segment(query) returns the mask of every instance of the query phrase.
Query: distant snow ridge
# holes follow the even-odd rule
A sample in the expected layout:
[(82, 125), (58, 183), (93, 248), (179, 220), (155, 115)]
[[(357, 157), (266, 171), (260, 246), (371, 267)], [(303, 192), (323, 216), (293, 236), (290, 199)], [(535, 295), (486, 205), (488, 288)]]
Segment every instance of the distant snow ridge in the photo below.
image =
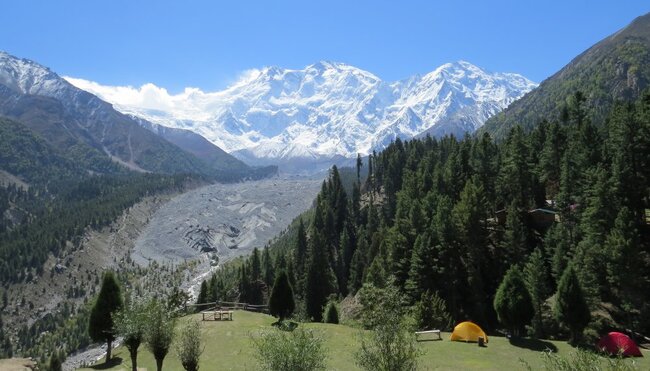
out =
[(195, 131), (225, 150), (250, 163), (260, 164), (296, 161), (308, 164), (324, 159), (351, 158), (383, 148), (396, 138), (406, 139), (427, 133), (437, 136), (452, 134), (459, 136), (477, 129), (489, 118), (534, 88), (536, 84), (520, 75), (512, 73), (490, 73), (465, 61), (442, 65), (429, 74), (391, 83), (384, 82), (373, 74), (343, 63), (319, 62), (299, 71), (272, 67), (250, 71), (236, 83), (222, 91), (207, 93), (190, 87), (178, 95), (172, 95), (150, 83), (138, 89), (130, 87), (108, 87), (80, 79), (66, 78), (73, 84), (114, 104), (116, 109), (162, 125)]

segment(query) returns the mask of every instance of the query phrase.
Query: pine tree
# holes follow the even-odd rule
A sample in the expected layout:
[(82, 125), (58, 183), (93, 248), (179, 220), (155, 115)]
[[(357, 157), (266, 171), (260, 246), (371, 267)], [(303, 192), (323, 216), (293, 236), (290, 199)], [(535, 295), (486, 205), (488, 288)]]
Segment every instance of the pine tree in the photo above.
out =
[(642, 270), (641, 263), (638, 258), (640, 256), (639, 245), (639, 235), (636, 229), (636, 219), (632, 212), (625, 206), (619, 212), (615, 221), (615, 225), (610, 231), (605, 243), (605, 252), (607, 275), (607, 281), (612, 294), (616, 301), (625, 305), (629, 305), (644, 299), (635, 293), (644, 291), (638, 283), (638, 275)]
[(546, 250), (552, 252), (552, 263), (551, 261), (552, 274), (557, 285), (567, 266), (571, 260), (573, 255), (573, 251), (568, 230), (565, 223), (555, 223), (548, 230), (544, 239), (544, 245)]
[(327, 297), (333, 292), (332, 278), (334, 275), (328, 260), (324, 238), (318, 229), (314, 228), (310, 241), (311, 245), (309, 266), (308, 267), (304, 294), (307, 314), (313, 321), (318, 322), (322, 321), (323, 308), (327, 301)]
[(286, 272), (282, 271), (276, 278), (269, 301), (269, 308), (270, 314), (278, 318), (280, 322), (292, 315), (295, 308), (295, 304), (293, 290)]
[(106, 363), (108, 363), (111, 357), (112, 346), (112, 342), (115, 338), (116, 332), (114, 328), (113, 316), (123, 305), (119, 286), (114, 274), (109, 271), (104, 274), (101, 288), (97, 299), (91, 311), (88, 328), (91, 339), (96, 342), (105, 341), (107, 345)]
[(436, 251), (428, 232), (417, 237), (412, 253), (409, 277), (406, 283), (406, 289), (413, 303), (416, 301), (427, 291), (433, 292), (435, 288), (436, 272), (436, 267), (435, 263), (436, 257)]
[(484, 279), (485, 249), (484, 249), (486, 237), (485, 228), (486, 213), (485, 208), (486, 203), (482, 187), (476, 178), (472, 178), (465, 186), (460, 196), (460, 200), (455, 206), (452, 212), (457, 236), (464, 248), (463, 257), (467, 274), (467, 285), (470, 293), (467, 307), (477, 321), (484, 322), (487, 315), (487, 309)]
[(524, 269), (524, 274), (526, 285), (530, 294), (531, 299), (534, 310), (534, 316), (532, 322), (532, 326), (536, 337), (540, 338), (543, 336), (542, 315), (542, 310), (544, 302), (550, 294), (548, 279), (548, 274), (544, 259), (544, 255), (541, 248), (536, 248), (529, 257)]
[(525, 325), (529, 324), (533, 316), (533, 306), (530, 295), (527, 289), (519, 268), (515, 265), (510, 268), (507, 272), (498, 288), (494, 298), (494, 308), (500, 322), (509, 329), (514, 336), (519, 336)]
[(273, 261), (270, 254), (269, 247), (265, 246), (263, 251), (262, 260), (263, 270), (263, 279), (267, 287), (274, 283), (275, 277), (275, 273), (274, 268)]
[[(197, 298), (196, 304), (202, 304), (207, 303), (208, 291), (208, 287), (207, 283), (204, 279), (201, 284), (199, 294)], [(198, 307), (199, 309), (202, 307)]]
[(554, 314), (557, 321), (569, 328), (571, 334), (570, 339), (570, 343), (575, 344), (580, 340), (584, 329), (590, 321), (591, 316), (580, 282), (571, 264), (566, 269), (559, 281), (554, 309)]
[(507, 209), (506, 221), (504, 238), (502, 246), (502, 250), (505, 253), (504, 266), (508, 267), (512, 265), (521, 263), (527, 254), (527, 231), (524, 222), (524, 210), (516, 197)]
[(297, 231), (297, 235), (295, 245), (295, 259), (297, 272), (301, 277), (305, 271), (306, 258), (307, 260), (308, 247), (306, 233), (304, 225), (302, 218), (300, 218), (298, 227)]
[(436, 329), (444, 331), (448, 330), (452, 324), (452, 319), (446, 308), (446, 304), (444, 300), (438, 296), (437, 292), (433, 292), (426, 291), (421, 297), (414, 307), (414, 317), (418, 330), (431, 330)]

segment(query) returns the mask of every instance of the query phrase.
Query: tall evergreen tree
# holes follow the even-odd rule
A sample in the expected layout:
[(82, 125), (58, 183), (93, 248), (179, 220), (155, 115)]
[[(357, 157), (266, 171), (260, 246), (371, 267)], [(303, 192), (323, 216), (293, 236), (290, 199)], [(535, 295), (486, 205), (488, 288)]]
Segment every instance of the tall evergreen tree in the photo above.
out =
[(286, 272), (282, 271), (276, 278), (269, 301), (269, 308), (270, 314), (278, 318), (280, 322), (292, 315), (295, 308), (295, 304), (292, 286), (289, 282)]
[(108, 271), (104, 275), (101, 288), (97, 299), (91, 310), (88, 328), (90, 337), (94, 341), (107, 343), (106, 363), (110, 362), (112, 347), (112, 343), (115, 338), (116, 334), (114, 323), (113, 316), (123, 305), (120, 289), (115, 276), (112, 272)]
[(533, 304), (525, 283), (518, 267), (514, 264), (507, 272), (498, 288), (494, 298), (494, 308), (500, 322), (508, 328), (514, 336), (519, 336), (524, 328), (531, 320), (533, 316)]
[(467, 309), (479, 322), (486, 322), (487, 314), (486, 296), (484, 280), (485, 249), (486, 233), (485, 224), (486, 214), (485, 207), (486, 203), (482, 187), (476, 179), (470, 179), (461, 193), (459, 201), (452, 211), (457, 237), (464, 247), (463, 256), (466, 266), (468, 290), (470, 294)]
[(542, 315), (542, 310), (544, 302), (551, 294), (549, 289), (548, 278), (549, 277), (542, 250), (538, 246), (529, 257), (524, 269), (525, 282), (529, 292), (534, 310), (534, 316), (532, 322), (532, 326), (536, 337), (540, 338), (543, 336)]
[(305, 267), (307, 256), (308, 251), (308, 247), (306, 233), (304, 225), (302, 218), (300, 218), (298, 227), (297, 231), (297, 235), (295, 245), (295, 258), (297, 273), (301, 276), (305, 271)]
[(327, 297), (333, 292), (332, 281), (333, 273), (327, 257), (326, 244), (320, 231), (313, 229), (311, 237), (310, 259), (307, 274), (304, 294), (307, 314), (314, 322), (321, 322), (322, 318), (323, 308), (327, 301)]
[(557, 321), (569, 328), (571, 334), (570, 342), (575, 345), (581, 339), (583, 331), (591, 319), (591, 315), (581, 286), (573, 267), (569, 264), (559, 281), (554, 309), (554, 314)]

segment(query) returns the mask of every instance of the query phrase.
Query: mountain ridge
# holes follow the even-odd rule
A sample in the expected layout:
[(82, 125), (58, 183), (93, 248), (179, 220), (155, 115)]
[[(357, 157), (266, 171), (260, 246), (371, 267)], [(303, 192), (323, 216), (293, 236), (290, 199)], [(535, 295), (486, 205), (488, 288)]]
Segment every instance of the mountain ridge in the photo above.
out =
[(641, 91), (650, 86), (650, 12), (635, 19), (625, 27), (608, 36), (579, 54), (560, 70), (545, 80), (536, 88), (487, 121), (481, 130), (502, 138), (514, 125), (520, 125), (529, 130), (543, 118), (552, 120), (559, 119), (562, 109), (567, 106), (566, 99), (578, 90), (584, 92), (586, 100), (585, 105), (589, 108), (591, 121), (599, 124), (603, 122), (610, 107), (618, 100), (632, 100), (638, 97)]
[[(438, 136), (449, 134), (460, 136), (481, 126), (485, 120), (534, 87), (534, 83), (520, 75), (512, 73), (490, 73), (465, 61), (444, 64), (429, 73), (394, 82), (386, 82), (369, 72), (341, 62), (321, 61), (300, 69), (286, 69), (275, 66), (250, 71), (228, 88), (215, 92), (204, 92), (195, 88), (188, 88), (175, 96), (152, 84), (147, 84), (139, 89), (124, 87), (106, 87), (90, 81), (68, 77), (68, 81), (113, 103), (116, 109), (164, 126), (192, 130), (239, 158), (254, 164), (277, 161), (286, 166), (290, 162), (318, 162), (325, 159), (352, 158), (384, 147), (396, 138), (409, 139), (427, 131)], [(120, 89), (127, 89), (132, 99), (120, 96)]]
[(28, 59), (15, 57), (0, 50), (0, 115), (18, 121), (40, 135), (69, 158), (84, 165), (90, 171), (101, 173), (113, 173), (121, 171), (116, 164), (128, 169), (143, 172), (153, 172), (169, 174), (180, 173), (193, 173), (224, 180), (241, 179), (250, 168), (223, 152), (221, 159), (233, 159), (229, 163), (236, 171), (232, 174), (228, 173), (230, 169), (209, 165), (194, 155), (140, 125), (132, 118), (114, 109), (111, 104), (84, 90), (77, 88), (48, 68)]

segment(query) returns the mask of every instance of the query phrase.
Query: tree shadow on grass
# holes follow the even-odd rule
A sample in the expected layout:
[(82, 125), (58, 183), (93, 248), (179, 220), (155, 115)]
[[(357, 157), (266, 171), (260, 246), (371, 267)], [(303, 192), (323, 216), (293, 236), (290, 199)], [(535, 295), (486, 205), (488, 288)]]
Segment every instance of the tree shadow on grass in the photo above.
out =
[(555, 354), (558, 350), (557, 347), (552, 343), (548, 341), (538, 339), (530, 338), (525, 338), (511, 337), (509, 340), (510, 344), (517, 347), (528, 349), (535, 351), (549, 351)]
[(120, 365), (122, 364), (123, 360), (121, 357), (113, 357), (108, 361), (110, 362), (104, 362), (100, 364), (88, 367), (95, 370), (102, 370), (109, 369), (115, 366)]
[(273, 326), (282, 331), (286, 331), (290, 332), (297, 328), (298, 327), (298, 323), (293, 321), (279, 321), (272, 323), (272, 327)]

